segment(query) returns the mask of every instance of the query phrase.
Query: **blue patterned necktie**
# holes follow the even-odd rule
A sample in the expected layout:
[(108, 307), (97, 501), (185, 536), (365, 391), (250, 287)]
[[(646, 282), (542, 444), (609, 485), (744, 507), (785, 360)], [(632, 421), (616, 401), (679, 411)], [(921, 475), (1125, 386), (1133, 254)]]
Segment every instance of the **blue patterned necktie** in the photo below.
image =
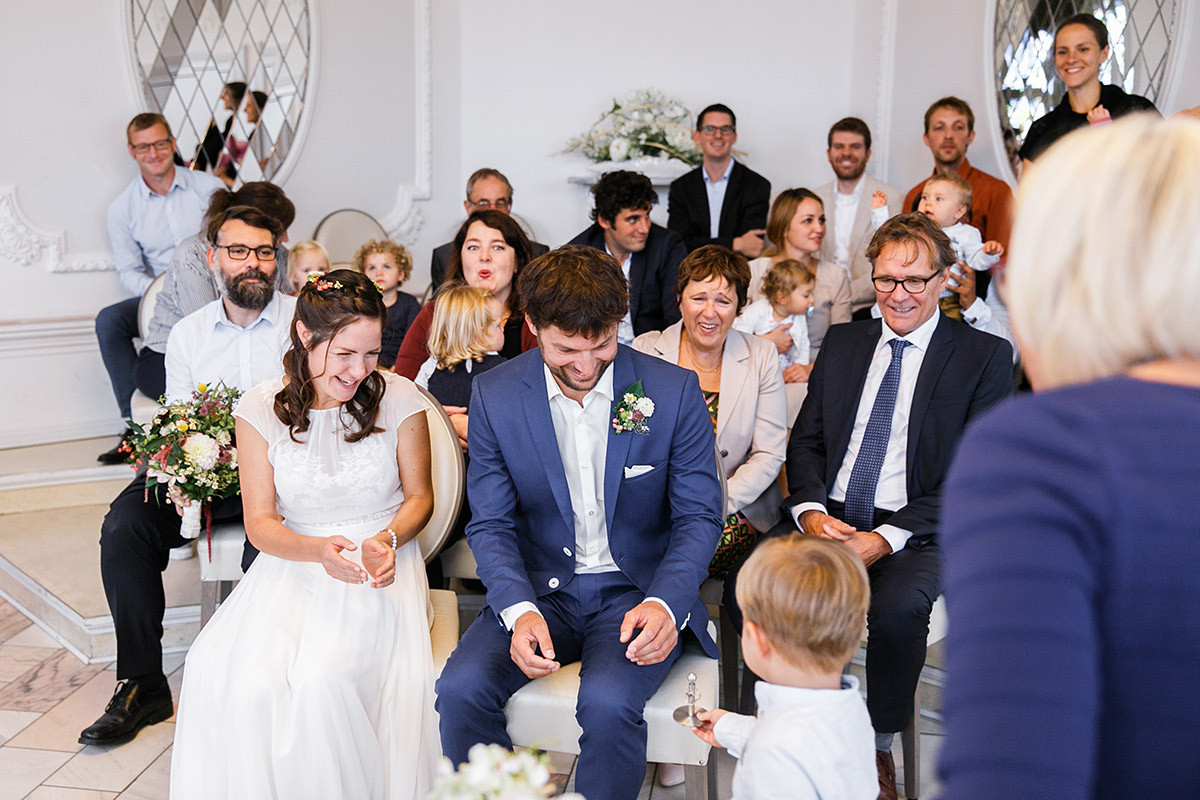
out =
[(889, 341), (892, 351), (891, 360), (880, 384), (848, 482), (845, 499), (845, 521), (860, 531), (868, 531), (873, 529), (876, 489), (889, 442), (895, 404), (899, 386), (904, 348), (912, 343), (898, 338)]

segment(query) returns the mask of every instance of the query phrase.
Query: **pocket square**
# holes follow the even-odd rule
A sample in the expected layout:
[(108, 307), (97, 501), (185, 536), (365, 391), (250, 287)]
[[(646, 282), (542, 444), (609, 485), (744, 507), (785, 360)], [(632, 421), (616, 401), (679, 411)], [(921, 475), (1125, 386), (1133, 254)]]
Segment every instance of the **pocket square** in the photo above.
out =
[(624, 477), (627, 479), (637, 477), (651, 471), (654, 467), (651, 465), (635, 465), (624, 467)]

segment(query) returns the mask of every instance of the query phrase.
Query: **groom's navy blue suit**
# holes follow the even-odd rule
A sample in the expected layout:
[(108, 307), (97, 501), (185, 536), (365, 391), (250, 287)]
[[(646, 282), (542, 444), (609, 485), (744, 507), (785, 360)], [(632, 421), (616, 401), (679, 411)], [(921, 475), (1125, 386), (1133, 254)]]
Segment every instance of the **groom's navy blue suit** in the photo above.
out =
[[(718, 653), (707, 631), (707, 610), (697, 595), (721, 532), (721, 496), (714, 455), (713, 428), (695, 374), (621, 345), (612, 366), (616, 399), (638, 380), (655, 407), (646, 436), (608, 430), (603, 487), (608, 542), (617, 572), (576, 575), (574, 513), (549, 405), (545, 371), (539, 351), (531, 351), (474, 379), (469, 415), (469, 489), (473, 518), (466, 532), (487, 591), (487, 604), (447, 663), (437, 687), (443, 749), (455, 764), (466, 760), (468, 748), (479, 741), (510, 746), (502, 710), (509, 697), (529, 680), (509, 657), (510, 635), (499, 618), (499, 612), (519, 602), (533, 602), (545, 618), (559, 663), (582, 661), (577, 717), (583, 731), (575, 788), (591, 800), (636, 797), (644, 777), (646, 737), (643, 708), (679, 654), (680, 646), (661, 664), (640, 667), (628, 660), (618, 634), (624, 614), (650, 596), (666, 602), (680, 629), (690, 629), (713, 658)], [(626, 478), (626, 467), (651, 466), (644, 474)]]

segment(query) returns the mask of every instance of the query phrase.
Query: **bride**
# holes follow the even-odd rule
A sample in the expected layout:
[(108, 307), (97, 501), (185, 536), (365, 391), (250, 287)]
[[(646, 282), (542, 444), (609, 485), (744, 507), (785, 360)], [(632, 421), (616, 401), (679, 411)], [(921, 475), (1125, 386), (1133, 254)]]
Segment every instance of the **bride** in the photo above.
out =
[(172, 760), (171, 798), (194, 798), (425, 798), (440, 754), (433, 703), (428, 586), (415, 535), (428, 520), (433, 504), (427, 422), (417, 390), (406, 378), (375, 371), (386, 310), (377, 288), (359, 273), (339, 269), (305, 285), (299, 296), (283, 375), (249, 391), (236, 408), (239, 468), (247, 537), (262, 553), (192, 646), (186, 661)]

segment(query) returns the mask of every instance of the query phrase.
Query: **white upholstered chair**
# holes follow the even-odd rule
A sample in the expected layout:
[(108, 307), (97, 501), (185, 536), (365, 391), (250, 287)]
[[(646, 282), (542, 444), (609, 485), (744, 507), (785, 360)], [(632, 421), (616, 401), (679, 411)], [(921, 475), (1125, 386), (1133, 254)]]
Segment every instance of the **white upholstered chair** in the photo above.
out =
[(355, 252), (370, 239), (383, 240), (388, 238), (387, 232), (377, 220), (367, 213), (354, 209), (340, 209), (325, 216), (317, 225), (312, 238), (320, 243), (327, 251), (331, 268), (347, 267), (353, 264)]
[[(464, 462), (455, 429), (437, 401), (424, 390), (417, 387), (425, 404), (429, 428), (432, 460), (431, 471), (435, 493), (434, 509), (430, 519), (417, 538), (423, 558), (427, 562), (437, 555), (458, 516), (465, 479)], [(199, 537), (197, 546), (201, 569), (201, 627), (205, 624), (214, 612), (217, 604), (243, 575), (240, 565), (246, 533), (241, 522), (213, 524), (211, 540), (211, 555), (204, 532)], [(451, 591), (431, 590), (430, 594), (434, 612), (434, 624), (431, 630), (435, 668), (439, 672), (458, 641), (459, 621), (456, 596)]]

